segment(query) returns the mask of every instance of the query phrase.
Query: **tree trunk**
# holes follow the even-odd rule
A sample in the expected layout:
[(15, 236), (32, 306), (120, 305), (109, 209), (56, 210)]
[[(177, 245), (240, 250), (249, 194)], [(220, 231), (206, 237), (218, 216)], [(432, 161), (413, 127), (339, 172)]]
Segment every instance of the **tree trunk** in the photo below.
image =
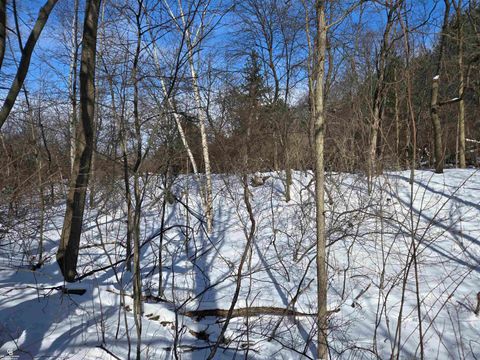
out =
[(73, 167), (75, 156), (75, 146), (76, 134), (75, 134), (77, 123), (77, 73), (78, 51), (79, 44), (77, 39), (78, 27), (78, 10), (79, 4), (78, 0), (74, 0), (74, 15), (72, 25), (71, 51), (70, 68), (69, 80), (70, 100), (71, 107), (70, 124), (70, 159), (71, 171), (73, 171)]
[(317, 28), (316, 39), (314, 49), (315, 65), (314, 78), (314, 109), (313, 113), (314, 119), (315, 171), (316, 184), (315, 189), (316, 217), (316, 230), (317, 252), (316, 262), (317, 272), (317, 299), (318, 309), (317, 326), (318, 330), (317, 341), (317, 355), (318, 359), (327, 359), (328, 355), (327, 336), (327, 271), (325, 221), (324, 180), (324, 138), (325, 130), (324, 107), (324, 83), (325, 61), (327, 30), (325, 19), (325, 1), (316, 0), (316, 22)]
[(206, 180), (205, 189), (205, 208), (207, 227), (207, 232), (211, 233), (213, 229), (213, 207), (212, 188), (211, 169), (208, 146), (208, 141), (206, 133), (206, 124), (207, 120), (206, 115), (201, 103), (200, 91), (199, 89), (198, 80), (193, 61), (193, 49), (189, 43), (189, 47), (190, 57), (189, 55), (191, 73), (195, 99), (198, 108), (197, 113), (198, 113), (201, 137), (202, 150), (204, 162), (204, 167)]
[[(125, 132), (124, 128), (121, 132), (122, 159), (123, 163), (123, 169), (125, 192), (125, 197), (127, 204), (127, 223), (126, 246), (126, 270), (131, 272), (132, 268), (131, 266), (132, 260), (132, 236), (133, 230), (134, 218), (131, 193), (129, 179), (128, 156), (127, 157), (126, 146)], [(122, 122), (124, 121), (122, 118)], [(124, 125), (121, 126), (124, 127)]]
[(7, 0), (0, 0), (0, 70), (2, 67), (5, 52), (6, 42), (6, 4)]
[(96, 46), (98, 19), (101, 0), (88, 0), (86, 6), (86, 13), (83, 34), (83, 43), (81, 59), (80, 80), (80, 116), (81, 122), (77, 128), (76, 150), (73, 170), (69, 186), (66, 211), (60, 244), (57, 254), (57, 261), (66, 281), (71, 282), (75, 280), (80, 238), (82, 230), (83, 216), (91, 162), (94, 136), (94, 132), (95, 84), (95, 68)]
[[(33, 152), (35, 159), (36, 169), (37, 173), (40, 204), (39, 233), (38, 257), (36, 260), (36, 264), (31, 264), (37, 266), (41, 266), (43, 260), (44, 234), (45, 200), (43, 178), (42, 179), (43, 164), (41, 151), (39, 141), (39, 137), (37, 129), (37, 124), (35, 121), (35, 115), (29, 99), (28, 93), (24, 87), (23, 87), (29, 118), (32, 140)], [(41, 110), (39, 105), (38, 112), (38, 122), (40, 124)], [(23, 49), (20, 38), (20, 48)]]
[(462, 0), (458, 0), (458, 4), (455, 4), (456, 11), (458, 24), (457, 25), (458, 56), (459, 80), (459, 94), (458, 96), (460, 100), (459, 102), (458, 125), (459, 132), (458, 136), (459, 150), (458, 154), (459, 158), (459, 164), (460, 168), (466, 168), (466, 162), (465, 149), (466, 145), (465, 134), (465, 103), (463, 97), (464, 97), (465, 83), (465, 79), (463, 61), (464, 51), (464, 32), (462, 16)]
[(394, 108), (395, 130), (395, 151), (397, 166), (397, 170), (401, 170), (401, 165), (400, 142), (400, 110), (398, 84), (397, 74), (397, 70), (398, 69), (394, 68)]
[(432, 81), (431, 102), (430, 112), (434, 135), (435, 173), (443, 173), (444, 163), (444, 154), (442, 142), (442, 133), (441, 124), (439, 116), (439, 106), (438, 102), (439, 82), (441, 69), (444, 53), (444, 47), (447, 29), (449, 20), (450, 4), (449, 0), (444, 0), (445, 6), (444, 18), (440, 36), (439, 51), (437, 62), (437, 71)]
[[(42, 176), (43, 166), (42, 157), (40, 149), (39, 138), (35, 123), (32, 115), (32, 136), (35, 148), (35, 157), (37, 166), (38, 176), (38, 185), (40, 194), (40, 213), (39, 236), (38, 259), (36, 260), (37, 266), (41, 266), (43, 262), (44, 240), (45, 206), (45, 201), (44, 180)], [(39, 105), (38, 112), (38, 123), (41, 124), (41, 110)]]
[(160, 234), (159, 238), (158, 261), (158, 298), (164, 298), (163, 283), (163, 248), (164, 232), (166, 216), (167, 192), (170, 192), (170, 179), (170, 160), (168, 160), (166, 168), (164, 173), (163, 184), (162, 208), (161, 213)]
[(434, 144), (435, 166), (435, 173), (443, 173), (443, 155), (442, 136), (442, 132), (440, 120), (438, 112), (439, 112), (438, 98), (439, 86), (439, 75), (436, 75), (433, 79), (432, 87), (431, 104), (431, 110), (430, 108), (431, 117), (434, 133)]
[(285, 170), (285, 201), (288, 202), (291, 200), (292, 171), (291, 162), (291, 153), (290, 155), (291, 150), (289, 138), (289, 128), (288, 124), (289, 112), (287, 108), (285, 112), (282, 111), (280, 118), (282, 119), (283, 130), (279, 130), (284, 134), (280, 136), (281, 144), (283, 148), (284, 152), (284, 161), (283, 165)]
[(194, 62), (194, 44), (199, 47), (197, 36), (203, 36), (203, 18), (199, 28), (196, 32), (194, 40), (192, 37), (190, 29), (191, 23), (187, 22), (185, 15), (181, 6), (181, 1), (179, 1), (180, 7), (180, 14), (182, 23), (184, 27), (188, 54), (188, 58), (192, 80), (192, 84), (197, 111), (201, 136), (202, 152), (204, 161), (205, 179), (205, 214), (207, 226), (207, 232), (211, 233), (213, 229), (213, 197), (210, 160), (206, 130), (207, 116), (206, 112), (202, 105), (198, 80)]
[(277, 140), (275, 131), (274, 129), (273, 138), (273, 165), (274, 171), (279, 171), (278, 156), (278, 140)]
[(95, 196), (96, 190), (95, 186), (96, 168), (96, 156), (97, 142), (97, 138), (96, 134), (97, 134), (99, 128), (101, 128), (98, 123), (99, 120), (97, 112), (95, 111), (93, 127), (93, 135), (94, 139), (93, 140), (92, 151), (90, 171), (89, 202), (89, 207), (92, 208), (95, 206)]
[(133, 237), (133, 248), (134, 252), (133, 267), (133, 281), (134, 303), (134, 318), (137, 336), (136, 357), (137, 360), (141, 360), (141, 346), (142, 324), (143, 307), (142, 296), (142, 283), (141, 278), (140, 255), (140, 230), (141, 208), (141, 193), (139, 177), (138, 173), (134, 173), (134, 184), (135, 206), (134, 216)]
[(137, 36), (137, 40), (135, 53), (132, 70), (133, 86), (134, 84), (133, 101), (134, 125), (136, 145), (136, 160), (133, 169), (135, 206), (133, 230), (133, 248), (134, 252), (133, 267), (133, 279), (134, 307), (133, 311), (137, 337), (136, 356), (137, 360), (140, 360), (141, 356), (142, 315), (143, 314), (141, 273), (140, 260), (140, 224), (142, 205), (142, 192), (140, 188), (139, 169), (142, 162), (142, 143), (141, 124), (139, 112), (139, 86), (138, 65), (140, 57), (142, 35), (141, 30), (141, 16), (143, 0), (138, 0), (138, 11), (136, 14)]
[(285, 166), (286, 179), (285, 184), (285, 201), (288, 202), (291, 200), (291, 195), (292, 175), (292, 170), (290, 156), (290, 150), (288, 146), (288, 139), (286, 139), (287, 143), (287, 145), (285, 149), (285, 162), (284, 166)]
[[(58, 0), (48, 0), (41, 9), (35, 24), (24, 47), (19, 65), (13, 82), (9, 90), (8, 94), (0, 111), (0, 129), (2, 128), (14, 105), (17, 97), (22, 87), (28, 71), (32, 54), (37, 41), (44, 27), (53, 8)], [(1, 2), (6, 0), (0, 0)]]

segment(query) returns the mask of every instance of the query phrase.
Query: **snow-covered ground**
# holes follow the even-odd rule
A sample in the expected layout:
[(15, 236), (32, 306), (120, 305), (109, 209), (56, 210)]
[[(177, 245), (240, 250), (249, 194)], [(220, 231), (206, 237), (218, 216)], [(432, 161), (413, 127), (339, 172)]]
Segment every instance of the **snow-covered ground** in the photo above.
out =
[[(327, 221), (329, 290), (329, 345), (332, 359), (361, 359), (390, 358), (393, 352), (403, 359), (421, 358), (420, 337), (426, 359), (474, 359), (480, 357), (480, 318), (473, 314), (480, 289), (480, 174), (473, 170), (447, 170), (444, 175), (418, 170), (411, 188), (408, 172), (389, 173), (376, 179), (374, 191), (369, 196), (364, 177), (352, 174), (328, 174)], [(24, 253), (35, 253), (38, 242), (38, 214), (28, 210), (15, 225), (0, 234), (0, 358), (85, 359), (128, 358), (135, 358), (136, 334), (133, 315), (131, 274), (124, 268), (126, 226), (121, 187), (112, 186), (111, 191), (98, 194), (97, 207), (87, 210), (78, 269), (80, 275), (119, 262), (117, 266), (98, 272), (67, 288), (87, 289), (84, 295), (64, 294), (55, 288), (64, 285), (55, 259), (65, 206), (59, 204), (48, 209), (44, 237), (48, 260), (41, 269), (32, 272)], [(198, 317), (196, 310), (229, 309), (234, 294), (238, 268), (251, 224), (244, 201), (241, 180), (235, 176), (217, 175), (214, 180), (215, 211), (214, 232), (207, 236), (201, 221), (201, 201), (192, 178), (178, 177), (171, 190), (179, 200), (166, 206), (165, 231), (160, 237), (162, 200), (161, 178), (150, 179), (144, 203), (141, 230), (142, 246), (141, 261), (145, 300), (142, 330), (142, 359), (205, 359), (215, 342), (225, 319), (221, 317)], [(241, 291), (235, 308), (262, 307), (256, 315), (233, 317), (215, 359), (315, 359), (315, 338), (316, 287), (313, 185), (311, 174), (295, 171), (291, 201), (286, 204), (282, 177), (273, 173), (263, 186), (250, 188), (256, 231), (243, 273)], [(162, 301), (157, 301), (159, 277), (158, 262), (162, 239)], [(291, 309), (303, 314), (269, 314), (265, 307)], [(416, 261), (411, 256), (415, 249)]]

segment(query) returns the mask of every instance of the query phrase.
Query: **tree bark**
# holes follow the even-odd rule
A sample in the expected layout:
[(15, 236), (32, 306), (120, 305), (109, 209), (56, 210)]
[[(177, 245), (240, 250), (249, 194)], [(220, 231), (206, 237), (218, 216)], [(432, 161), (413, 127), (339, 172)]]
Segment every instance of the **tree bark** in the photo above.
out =
[(396, 66), (394, 69), (394, 108), (395, 130), (395, 151), (397, 166), (397, 170), (401, 170), (401, 165), (400, 142), (400, 108), (398, 84), (397, 71)]
[(80, 118), (81, 122), (77, 128), (77, 133), (75, 159), (67, 199), (66, 213), (59, 247), (56, 258), (65, 280), (71, 283), (75, 280), (80, 238), (82, 230), (83, 216), (91, 162), (94, 137), (95, 78), (96, 43), (99, 12), (101, 0), (88, 0), (86, 6), (86, 13), (84, 25), (80, 75)]
[(463, 62), (464, 50), (464, 32), (461, 7), (462, 9), (462, 0), (458, 0), (456, 4), (454, 3), (458, 22), (457, 27), (458, 54), (459, 88), (458, 96), (460, 100), (459, 102), (458, 115), (458, 125), (459, 131), (458, 135), (459, 151), (459, 164), (460, 168), (466, 168), (466, 161), (465, 150), (466, 146), (465, 133), (465, 103), (463, 98), (465, 89), (465, 79)]
[(139, 169), (142, 162), (142, 145), (141, 122), (139, 112), (139, 85), (138, 66), (140, 57), (142, 37), (141, 20), (141, 15), (143, 4), (143, 0), (138, 0), (138, 11), (135, 15), (137, 30), (137, 38), (136, 47), (132, 70), (132, 75), (134, 88), (133, 95), (133, 103), (134, 123), (136, 146), (136, 157), (133, 169), (135, 207), (133, 229), (133, 247), (134, 251), (133, 266), (133, 282), (134, 304), (133, 312), (137, 336), (136, 356), (137, 360), (141, 359), (141, 346), (142, 324), (143, 307), (142, 298), (142, 287), (140, 261), (140, 225), (142, 205), (142, 192), (140, 188)]
[(6, 6), (7, 0), (0, 0), (0, 70), (2, 67), (5, 52), (6, 42)]
[(206, 180), (205, 187), (205, 213), (207, 225), (207, 232), (211, 233), (213, 229), (213, 201), (212, 188), (211, 169), (206, 128), (207, 117), (201, 103), (200, 90), (199, 91), (198, 79), (194, 65), (193, 54), (193, 50), (191, 42), (187, 40), (190, 55), (189, 57), (193, 88), (196, 103), (198, 108), (197, 113), (199, 118), (199, 122), (201, 137), (202, 150), (204, 162), (204, 167)]
[[(8, 94), (0, 111), (0, 129), (2, 128), (14, 105), (17, 97), (22, 88), (25, 79), (28, 72), (29, 67), (32, 54), (37, 41), (46, 23), (51, 12), (58, 0), (48, 0), (40, 10), (38, 17), (22, 52), (22, 54), (15, 78), (9, 90)], [(1, 2), (6, 0), (0, 0)]]
[(317, 253), (316, 261), (317, 279), (317, 302), (318, 306), (317, 327), (317, 355), (318, 359), (327, 359), (328, 355), (327, 334), (327, 283), (325, 213), (324, 186), (325, 177), (324, 170), (324, 139), (325, 129), (324, 106), (324, 81), (327, 28), (325, 18), (325, 1), (316, 0), (316, 23), (317, 29), (314, 50), (315, 63), (314, 76), (314, 109), (313, 113), (314, 121), (315, 169), (315, 176), (316, 180), (315, 191), (316, 215), (316, 231)]
[(75, 141), (76, 137), (75, 133), (77, 124), (77, 73), (78, 51), (79, 44), (77, 39), (78, 25), (78, 10), (79, 4), (78, 0), (74, 0), (74, 15), (72, 23), (71, 53), (70, 66), (69, 82), (70, 98), (71, 109), (70, 122), (70, 159), (71, 171), (73, 171), (73, 167), (75, 156)]
[[(213, 229), (213, 198), (210, 160), (206, 130), (207, 114), (202, 105), (199, 86), (198, 82), (198, 78), (194, 62), (195, 46), (200, 46), (198, 41), (204, 34), (204, 18), (207, 8), (202, 11), (200, 23), (199, 27), (193, 36), (190, 28), (193, 23), (186, 16), (182, 7), (182, 1), (178, 0), (180, 16), (183, 27), (183, 30), (177, 22), (178, 28), (184, 33), (188, 54), (188, 59), (192, 80), (192, 84), (195, 102), (197, 107), (197, 113), (201, 136), (202, 151), (204, 163), (205, 179), (205, 213), (207, 229), (207, 233), (211, 233)], [(172, 20), (177, 21), (170, 8), (169, 10)]]
[[(206, 132), (206, 128), (207, 116), (203, 107), (200, 94), (200, 90), (198, 82), (198, 78), (194, 63), (194, 43), (196, 43), (196, 39), (192, 39), (190, 29), (182, 9), (180, 7), (182, 21), (185, 29), (186, 40), (188, 53), (188, 57), (195, 101), (197, 108), (197, 112), (201, 136), (202, 151), (204, 162), (204, 168), (206, 181), (205, 182), (205, 214), (207, 226), (207, 232), (211, 233), (213, 229), (213, 199), (212, 188), (211, 169), (207, 135)], [(200, 26), (203, 28), (203, 22)], [(199, 30), (196, 34), (200, 34)]]
[(439, 51), (437, 62), (437, 71), (432, 81), (431, 102), (430, 112), (434, 135), (435, 173), (443, 173), (444, 163), (444, 155), (442, 141), (442, 130), (439, 115), (439, 109), (438, 98), (440, 73), (444, 54), (444, 47), (449, 18), (450, 6), (449, 0), (444, 0), (445, 6), (444, 18), (440, 36)]
[(443, 173), (443, 157), (442, 132), (440, 120), (438, 112), (439, 112), (438, 98), (439, 86), (439, 75), (436, 75), (433, 79), (432, 87), (431, 104), (431, 108), (430, 110), (432, 123), (434, 131), (434, 144), (435, 166), (435, 173)]

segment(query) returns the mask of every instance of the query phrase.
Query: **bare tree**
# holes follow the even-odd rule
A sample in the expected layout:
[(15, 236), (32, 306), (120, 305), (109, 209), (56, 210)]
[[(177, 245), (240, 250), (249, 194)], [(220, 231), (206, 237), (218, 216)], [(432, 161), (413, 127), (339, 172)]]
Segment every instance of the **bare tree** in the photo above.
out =
[(79, 2), (78, 0), (74, 0), (74, 11), (71, 32), (71, 46), (70, 63), (69, 86), (71, 110), (70, 125), (70, 158), (71, 172), (73, 168), (75, 156), (75, 142), (76, 136), (75, 132), (77, 124), (77, 74), (78, 52), (79, 47), (78, 40), (78, 14)]
[[(168, 3), (164, 1), (171, 18), (175, 22), (178, 29), (184, 38), (187, 46), (188, 62), (191, 76), (191, 80), (196, 107), (196, 112), (199, 123), (205, 174), (205, 213), (208, 233), (212, 232), (213, 228), (213, 205), (212, 182), (210, 158), (206, 128), (207, 122), (207, 114), (202, 100), (198, 76), (198, 71), (195, 63), (196, 55), (200, 54), (197, 48), (204, 38), (206, 30), (207, 22), (206, 16), (208, 12), (210, 1), (201, 1), (189, 4), (188, 12), (184, 12), (182, 1), (178, 2), (179, 17), (175, 15)], [(192, 34), (192, 26), (193, 22), (198, 15), (199, 17), (199, 24)], [(180, 17), (181, 24), (178, 19)]]
[(213, 229), (213, 213), (212, 182), (210, 158), (208, 146), (208, 142), (206, 130), (207, 116), (205, 109), (203, 105), (199, 87), (197, 71), (195, 66), (194, 45), (199, 43), (204, 35), (205, 18), (208, 8), (208, 2), (201, 14), (201, 21), (195, 35), (192, 37), (185, 15), (181, 6), (180, 7), (181, 18), (185, 31), (188, 55), (189, 64), (195, 101), (196, 102), (201, 138), (202, 149), (204, 164), (206, 181), (205, 192), (205, 197), (207, 230), (210, 234)]
[[(38, 187), (40, 195), (40, 215), (39, 234), (38, 257), (34, 266), (37, 268), (41, 267), (43, 263), (44, 233), (45, 209), (45, 196), (43, 174), (43, 165), (40, 142), (39, 139), (39, 129), (41, 130), (43, 136), (43, 131), (41, 119), (41, 111), (40, 100), (38, 100), (38, 105), (37, 114), (35, 112), (31, 103), (29, 93), (26, 88), (25, 84), (23, 84), (22, 89), (24, 94), (26, 107), (27, 107), (28, 119), (31, 131), (31, 138), (35, 160), (38, 183)], [(23, 53), (24, 49), (20, 28), (20, 24), (15, 1), (13, 3), (13, 11), (16, 35), (20, 51)], [(46, 142), (43, 143), (48, 152), (48, 147), (46, 146)], [(38, 116), (38, 123), (35, 120), (36, 115)]]
[(325, 226), (325, 201), (324, 197), (325, 185), (324, 152), (325, 121), (324, 112), (324, 84), (325, 62), (327, 35), (327, 28), (325, 14), (325, 1), (320, 0), (316, 0), (315, 4), (316, 18), (316, 32), (313, 57), (314, 61), (313, 78), (313, 108), (312, 114), (314, 126), (314, 136), (315, 176), (316, 232), (316, 244), (317, 252), (316, 256), (317, 274), (317, 302), (318, 306), (317, 323), (317, 355), (318, 359), (327, 359), (328, 355), (327, 330), (327, 279), (326, 235)]
[[(176, 110), (172, 98), (172, 87), (168, 88), (163, 74), (158, 52), (159, 54), (158, 47), (151, 29), (152, 29), (151, 21), (148, 13), (146, 12), (145, 14), (149, 29), (150, 36), (152, 44), (152, 54), (154, 61), (155, 68), (160, 79), (161, 87), (164, 97), (164, 102), (166, 103), (167, 109), (171, 111), (179, 134), (183, 145), (187, 154), (193, 170), (193, 173), (198, 177), (198, 168), (197, 164), (187, 140), (186, 136), (181, 123), (181, 119), (179, 114)], [(160, 111), (162, 104), (158, 100), (157, 105)], [(177, 72), (180, 65), (177, 60), (176, 70)], [(182, 49), (179, 49), (176, 57), (178, 60), (179, 53)]]
[[(0, 129), (2, 128), (13, 107), (27, 75), (32, 54), (38, 39), (47, 21), (50, 14), (58, 0), (48, 0), (40, 10), (37, 20), (25, 44), (17, 71), (13, 82), (9, 90), (8, 94), (0, 111)], [(0, 29), (5, 23), (5, 21), (1, 24), (2, 11), (0, 11)], [(5, 39), (5, 35), (2, 37), (0, 32), (0, 38)], [(0, 39), (0, 51), (2, 45)], [(6, 4), (0, 4), (0, 6)]]
[(294, 87), (299, 66), (304, 60), (299, 41), (303, 25), (300, 14), (301, 8), (296, 4), (289, 2), (282, 3), (272, 0), (265, 1), (255, 0), (247, 0), (240, 5), (241, 31), (235, 38), (235, 43), (244, 36), (244, 42), (235, 46), (239, 46), (238, 52), (245, 53), (245, 41), (248, 45), (248, 52), (253, 47), (267, 70), (267, 82), (272, 84), (271, 96), (267, 96), (272, 108), (272, 115), (270, 121), (271, 142), (273, 142), (273, 168), (278, 171), (279, 167), (278, 159), (279, 155), (278, 144), (283, 150), (283, 168), (285, 172), (285, 194), (286, 202), (290, 201), (290, 190), (292, 182), (292, 154), (294, 150), (291, 146), (292, 114), (290, 106), (291, 94)]
[(142, 199), (143, 197), (140, 182), (140, 177), (138, 171), (142, 163), (143, 158), (142, 149), (142, 142), (141, 121), (139, 113), (139, 63), (142, 39), (142, 28), (141, 19), (143, 4), (143, 0), (137, 0), (138, 8), (135, 13), (136, 37), (136, 44), (132, 69), (133, 91), (133, 106), (135, 143), (135, 163), (132, 170), (134, 183), (133, 185), (134, 189), (135, 207), (133, 222), (133, 249), (134, 253), (133, 266), (134, 317), (137, 336), (136, 356), (137, 360), (141, 359), (142, 313), (143, 315), (142, 296), (142, 287), (140, 261), (140, 228)]
[(466, 84), (465, 80), (464, 61), (464, 22), (462, 14), (462, 0), (452, 0), (452, 2), (456, 12), (457, 28), (457, 44), (458, 52), (457, 56), (458, 66), (459, 82), (458, 97), (459, 101), (458, 106), (458, 150), (459, 168), (466, 168), (465, 145), (466, 147), (465, 122), (465, 103), (464, 96)]
[(447, 32), (450, 8), (450, 0), (444, 0), (445, 6), (443, 22), (440, 37), (438, 56), (436, 63), (436, 73), (432, 80), (431, 101), (430, 111), (434, 134), (434, 144), (435, 166), (435, 173), (443, 173), (444, 161), (444, 152), (442, 142), (442, 129), (439, 114), (439, 109), (440, 107), (438, 99), (439, 95), (439, 83), (441, 74), (441, 70), (444, 54), (444, 50)]
[(86, 6), (86, 13), (84, 25), (80, 75), (80, 121), (76, 133), (76, 149), (74, 165), (69, 186), (66, 211), (59, 248), (57, 254), (57, 260), (65, 280), (71, 282), (75, 281), (80, 238), (82, 230), (83, 218), (93, 148), (94, 134), (95, 86), (95, 64), (98, 20), (101, 0), (88, 0)]
[(371, 192), (373, 179), (377, 172), (376, 160), (377, 156), (377, 144), (379, 136), (383, 104), (385, 100), (386, 86), (385, 79), (388, 56), (391, 49), (391, 33), (395, 20), (396, 8), (400, 6), (403, 1), (399, 0), (393, 2), (389, 1), (385, 4), (388, 8), (386, 25), (384, 31), (380, 47), (380, 51), (378, 56), (377, 71), (377, 76), (374, 95), (372, 113), (371, 132), (368, 161), (368, 186), (369, 192)]
[(6, 6), (7, 0), (0, 0), (0, 70), (2, 67), (6, 45)]

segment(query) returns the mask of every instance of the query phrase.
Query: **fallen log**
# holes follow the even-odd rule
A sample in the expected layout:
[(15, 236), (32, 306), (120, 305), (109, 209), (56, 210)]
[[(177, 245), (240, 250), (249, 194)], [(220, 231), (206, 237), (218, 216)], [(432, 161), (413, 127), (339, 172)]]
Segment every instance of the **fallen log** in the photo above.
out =
[[(249, 317), (260, 316), (264, 315), (275, 316), (316, 316), (316, 313), (306, 313), (300, 312), (290, 309), (275, 307), (249, 307), (247, 308), (243, 308), (233, 309), (231, 318), (240, 317)], [(215, 317), (219, 317), (223, 318), (227, 317), (228, 313), (228, 309), (202, 309), (200, 310), (189, 310), (182, 312), (182, 316), (183, 315), (194, 318)]]
[[(231, 318), (242, 317), (269, 316), (297, 316), (301, 317), (310, 316), (317, 316), (317, 313), (303, 313), (289, 308), (273, 307), (260, 306), (256, 307), (252, 307), (233, 309)], [(192, 318), (201, 319), (207, 317), (211, 317), (226, 318), (228, 315), (228, 309), (222, 309), (217, 308), (213, 309), (185, 310), (178, 310), (178, 314)], [(173, 303), (165, 299), (155, 297), (156, 302), (162, 302), (167, 303), (173, 306)], [(340, 311), (340, 307), (332, 310), (327, 311), (327, 316), (329, 316)], [(111, 289), (106, 291), (119, 295), (119, 293)], [(132, 294), (124, 293), (124, 295), (133, 298)], [(142, 300), (146, 300), (149, 296), (142, 296)]]

